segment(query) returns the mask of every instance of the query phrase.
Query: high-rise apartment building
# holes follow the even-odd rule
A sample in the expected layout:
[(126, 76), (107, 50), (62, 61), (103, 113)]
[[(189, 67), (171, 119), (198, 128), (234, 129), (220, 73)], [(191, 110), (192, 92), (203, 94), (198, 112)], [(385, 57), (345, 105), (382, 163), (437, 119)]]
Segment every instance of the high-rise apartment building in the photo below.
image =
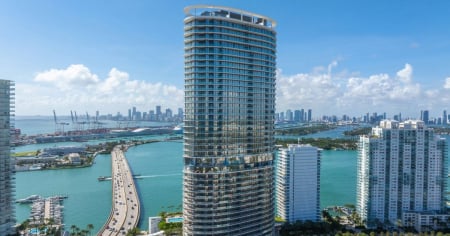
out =
[(14, 193), (14, 177), (13, 179), (14, 167), (10, 156), (11, 148), (11, 128), (13, 127), (13, 123), (11, 120), (12, 112), (14, 112), (14, 106), (12, 105), (14, 101), (14, 82), (7, 80), (0, 80), (0, 235), (14, 235), (15, 232), (13, 227), (15, 223)]
[[(440, 214), (445, 208), (445, 194), (447, 174), (446, 159), (446, 144), (445, 140), (434, 134), (433, 130), (425, 126), (423, 121), (410, 121), (400, 122), (383, 120), (378, 127), (373, 128), (371, 134), (360, 137), (358, 150), (357, 173), (357, 199), (356, 208), (362, 219), (369, 226), (375, 226), (389, 222), (395, 225), (398, 220), (403, 220), (406, 214), (414, 213), (425, 214)], [(405, 221), (403, 225), (409, 223)]]
[(309, 145), (290, 144), (288, 147), (280, 150), (276, 163), (276, 202), (277, 216), (289, 222), (295, 222), (299, 220), (304, 221), (309, 220), (317, 222), (321, 220), (320, 213), (320, 149)]
[(274, 218), (273, 174), (275, 86), (276, 41), (275, 22), (271, 19), (261, 15), (233, 8), (202, 5), (185, 7), (184, 31), (185, 53), (185, 108), (184, 131), (183, 220), (183, 235), (272, 235)]

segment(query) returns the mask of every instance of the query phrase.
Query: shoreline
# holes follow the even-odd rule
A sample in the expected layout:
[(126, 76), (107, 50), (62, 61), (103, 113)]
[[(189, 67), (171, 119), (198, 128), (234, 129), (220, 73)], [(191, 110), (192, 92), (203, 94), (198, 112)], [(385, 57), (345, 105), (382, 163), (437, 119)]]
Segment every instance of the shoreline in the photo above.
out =
[[(127, 148), (123, 151), (127, 151), (128, 147), (151, 143), (166, 141), (175, 140), (175, 139), (158, 140), (156, 139), (148, 139), (146, 140), (128, 140), (126, 141), (122, 140), (110, 142), (106, 142), (101, 144), (93, 145), (95, 152), (92, 154), (86, 156), (86, 159), (89, 160), (89, 164), (77, 165), (69, 165), (51, 166), (47, 167), (45, 163), (41, 163), (39, 162), (31, 164), (25, 164), (19, 165), (15, 164), (15, 170), (17, 172), (41, 171), (50, 170), (75, 169), (91, 167), (95, 164), (95, 159), (98, 154), (110, 154), (110, 150), (111, 146), (118, 145), (122, 145)], [(39, 164), (40, 169), (30, 169), (33, 165)], [(29, 151), (28, 154), (33, 152), (38, 153), (41, 149), (34, 151)], [(14, 157), (16, 161), (22, 157)], [(36, 155), (35, 157), (37, 161), (39, 161), (39, 159)], [(24, 156), (29, 158), (34, 156)], [(23, 168), (17, 168), (16, 166), (20, 166)], [(40, 166), (41, 164), (44, 166)]]

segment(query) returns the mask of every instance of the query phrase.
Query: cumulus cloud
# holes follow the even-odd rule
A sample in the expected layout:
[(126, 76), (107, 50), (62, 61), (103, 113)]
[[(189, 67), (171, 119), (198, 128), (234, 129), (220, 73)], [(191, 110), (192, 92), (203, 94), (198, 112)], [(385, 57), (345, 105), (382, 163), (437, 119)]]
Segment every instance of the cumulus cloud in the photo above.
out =
[(450, 77), (446, 78), (446, 80), (444, 86), (445, 89), (450, 89)]
[[(450, 100), (450, 95), (441, 89), (429, 90), (423, 91), (420, 84), (413, 81), (413, 65), (407, 64), (397, 72), (394, 76), (384, 73), (367, 76), (362, 76), (345, 73), (337, 73), (333, 77), (330, 72), (332, 68), (337, 68), (337, 62), (333, 62), (325, 68), (329, 70), (317, 69), (322, 67), (316, 67), (311, 73), (307, 73), (292, 75), (284, 75), (278, 72), (277, 83), (277, 111), (283, 111), (287, 109), (298, 109), (302, 108), (307, 109), (311, 108), (315, 114), (340, 114), (359, 115), (369, 112), (387, 112), (391, 114), (402, 112), (413, 115), (417, 113), (422, 109), (429, 109), (433, 107), (444, 106), (445, 101)], [(444, 88), (450, 89), (450, 78), (447, 78)]]
[[(144, 111), (154, 110), (156, 105), (160, 105), (166, 108), (176, 109), (184, 106), (184, 92), (175, 86), (159, 82), (155, 83), (139, 80), (134, 80), (130, 78), (129, 74), (116, 68), (112, 68), (104, 79), (92, 72), (84, 65), (71, 65), (64, 69), (52, 69), (37, 73), (34, 79), (34, 83), (16, 83), (16, 114), (51, 114), (51, 110), (55, 109), (67, 114), (71, 110), (77, 110), (80, 112), (100, 110), (103, 114), (108, 113), (116, 114), (117, 111), (123, 113), (133, 106), (137, 106), (139, 110)], [(43, 112), (42, 109), (48, 109)]]
[(58, 88), (64, 90), (71, 89), (75, 87), (79, 88), (80, 87), (87, 87), (91, 85), (99, 82), (99, 79), (97, 75), (91, 73), (89, 69), (83, 65), (78, 64), (76, 65), (71, 65), (66, 69), (52, 69), (44, 72), (38, 73), (34, 79), (34, 81), (39, 82), (43, 82), (47, 83), (52, 84)]
[(314, 69), (314, 73), (308, 74), (298, 74), (290, 76), (286, 76), (282, 74), (281, 70), (278, 71), (277, 76), (277, 83), (276, 87), (277, 91), (277, 110), (281, 110), (290, 108), (291, 109), (307, 108), (321, 106), (328, 106), (332, 105), (339, 94), (339, 89), (340, 85), (332, 81), (330, 74), (331, 72), (331, 68), (337, 66), (337, 62), (333, 61), (328, 67), (327, 71), (324, 74), (323, 70)]
[(409, 83), (411, 80), (412, 75), (413, 71), (413, 69), (411, 65), (410, 64), (406, 64), (404, 68), (401, 70), (397, 72), (397, 75), (400, 80), (401, 81), (405, 83)]
[(355, 109), (364, 110), (368, 112), (375, 111), (384, 111), (399, 112), (403, 110), (405, 105), (416, 101), (422, 96), (422, 93), (420, 85), (412, 82), (412, 65), (406, 64), (404, 68), (397, 72), (397, 77), (392, 77), (387, 74), (372, 75), (367, 78), (362, 77), (354, 78), (348, 78), (346, 88), (338, 100), (338, 106), (345, 110)]
[[(288, 75), (283, 74), (281, 69), (277, 69), (276, 94), (276, 104), (277, 112), (284, 111), (288, 109), (312, 109), (314, 116), (337, 114), (345, 114), (353, 116), (358, 116), (367, 112), (386, 112), (391, 115), (401, 112), (405, 114), (417, 115), (421, 109), (446, 109), (450, 101), (450, 77), (445, 79), (442, 87), (423, 90), (421, 85), (413, 80), (413, 65), (406, 64), (393, 75), (382, 73), (365, 76), (354, 72), (349, 73), (345, 70), (339, 70), (338, 61), (333, 61), (329, 65), (314, 67), (311, 72)], [(184, 91), (176, 86), (162, 82), (153, 83), (148, 81), (132, 79), (129, 74), (116, 68), (112, 68), (106, 76), (99, 76), (92, 72), (86, 65), (72, 65), (64, 69), (52, 69), (37, 73), (32, 83), (16, 83), (16, 115), (50, 114), (54, 108), (60, 114), (69, 114), (70, 110), (76, 110), (82, 113), (86, 111), (92, 113), (98, 109), (102, 114), (107, 113), (126, 112), (130, 107), (135, 106), (142, 111), (153, 110), (157, 104), (174, 109), (184, 106)]]

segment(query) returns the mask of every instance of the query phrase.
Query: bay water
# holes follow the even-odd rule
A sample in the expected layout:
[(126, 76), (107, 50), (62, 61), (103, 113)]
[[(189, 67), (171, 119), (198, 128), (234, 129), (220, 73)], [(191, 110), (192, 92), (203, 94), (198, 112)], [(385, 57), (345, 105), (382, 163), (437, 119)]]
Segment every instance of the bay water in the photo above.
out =
[[(98, 176), (111, 176), (111, 155), (98, 155), (93, 166), (86, 168), (24, 172), (16, 172), (16, 198), (24, 198), (33, 194), (38, 194), (44, 196), (49, 196), (57, 194), (68, 194), (68, 198), (64, 200), (64, 221), (68, 230), (72, 224), (81, 228), (85, 228), (87, 224), (93, 224), (95, 228), (92, 232), (97, 232), (107, 220), (111, 206), (111, 181), (97, 181)], [(142, 211), (139, 226), (143, 230), (148, 230), (148, 217), (155, 216), (162, 211), (180, 211), (182, 201), (182, 170), (183, 166), (182, 153), (183, 146), (182, 142), (172, 141), (164, 141), (131, 147), (125, 154), (133, 172), (141, 177), (135, 181), (140, 196)], [(356, 197), (356, 169), (357, 151), (323, 151), (321, 162), (321, 207), (349, 204), (354, 204)], [(28, 130), (36, 132), (48, 133), (53, 132), (54, 124), (48, 119), (39, 119), (36, 124), (29, 120), (21, 122), (27, 127), (22, 132)], [(56, 146), (85, 145), (85, 143), (69, 143), (36, 144), (17, 147), (15, 151), (27, 151)], [(31, 206), (16, 204), (16, 216), (18, 224), (28, 218)], [(328, 136), (342, 136), (343, 128), (333, 131), (326, 131)], [(46, 130), (36, 129), (34, 125), (46, 126)], [(16, 121), (16, 127), (20, 128), (21, 123)], [(447, 136), (446, 140), (450, 142), (450, 137)], [(158, 140), (163, 137), (154, 137)], [(102, 142), (101, 139), (94, 142)]]

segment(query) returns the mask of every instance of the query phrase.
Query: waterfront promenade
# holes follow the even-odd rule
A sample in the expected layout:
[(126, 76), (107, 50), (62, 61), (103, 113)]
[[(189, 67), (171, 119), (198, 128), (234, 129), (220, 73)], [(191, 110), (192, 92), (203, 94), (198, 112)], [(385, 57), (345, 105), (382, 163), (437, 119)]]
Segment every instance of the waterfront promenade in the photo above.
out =
[(123, 145), (118, 145), (111, 151), (112, 169), (112, 206), (108, 220), (97, 235), (111, 236), (114, 235), (125, 235), (131, 229), (137, 226), (140, 214), (140, 204), (132, 173), (127, 161), (123, 150), (127, 147)]

